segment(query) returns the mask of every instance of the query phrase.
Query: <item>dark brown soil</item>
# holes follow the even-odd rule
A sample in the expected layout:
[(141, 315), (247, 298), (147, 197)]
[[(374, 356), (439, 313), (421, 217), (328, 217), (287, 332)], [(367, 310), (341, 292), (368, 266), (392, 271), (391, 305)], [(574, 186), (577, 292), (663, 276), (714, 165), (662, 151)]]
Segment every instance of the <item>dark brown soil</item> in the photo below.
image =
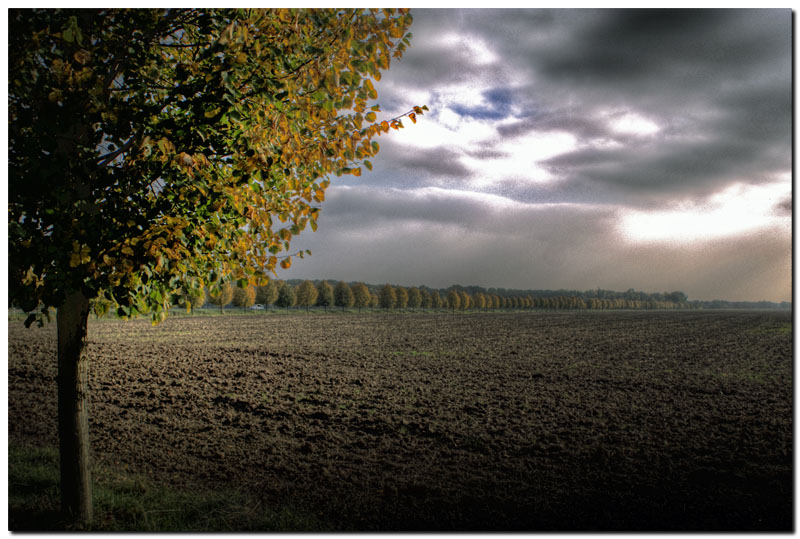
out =
[[(241, 488), (269, 503), (290, 503), (308, 510), (337, 530), (791, 530), (793, 525), (792, 428), (792, 321), (790, 312), (585, 312), (536, 314), (270, 315), (171, 318), (154, 329), (147, 320), (90, 322), (92, 445), (96, 461), (115, 464), (174, 485)], [(20, 322), (9, 322), (9, 439), (15, 443), (56, 445), (55, 327), (26, 330)]]

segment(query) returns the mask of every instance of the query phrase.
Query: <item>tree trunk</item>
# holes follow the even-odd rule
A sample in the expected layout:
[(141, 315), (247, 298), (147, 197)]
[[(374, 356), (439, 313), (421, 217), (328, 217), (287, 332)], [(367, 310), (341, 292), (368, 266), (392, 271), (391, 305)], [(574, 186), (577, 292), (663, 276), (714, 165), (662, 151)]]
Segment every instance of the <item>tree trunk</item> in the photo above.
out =
[(88, 422), (88, 374), (89, 364), (86, 344), (89, 301), (81, 292), (70, 292), (57, 312), (58, 354), (58, 429), (60, 448), (61, 503), (64, 514), (72, 523), (85, 524), (92, 520), (92, 491), (90, 473)]

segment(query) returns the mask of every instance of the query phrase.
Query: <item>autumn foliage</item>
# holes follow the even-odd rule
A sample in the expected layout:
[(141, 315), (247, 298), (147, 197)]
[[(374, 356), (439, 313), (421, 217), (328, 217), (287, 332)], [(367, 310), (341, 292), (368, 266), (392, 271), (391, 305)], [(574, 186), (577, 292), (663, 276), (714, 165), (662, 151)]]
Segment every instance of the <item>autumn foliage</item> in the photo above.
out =
[[(401, 118), (379, 119), (380, 107), (367, 105), (378, 96), (373, 84), (409, 44), (411, 16), (407, 10), (276, 9), (272, 10), (111, 9), (107, 10), (12, 10), (9, 15), (9, 221), (10, 299), (28, 312), (61, 304), (67, 292), (77, 289), (90, 298), (101, 294), (116, 305), (120, 316), (150, 311), (155, 322), (164, 318), (172, 293), (189, 281), (212, 288), (232, 279), (244, 284), (261, 284), (277, 266), (290, 267), (289, 241), (309, 225), (314, 230), (331, 173), (360, 175), (380, 149), (375, 137), (402, 126)], [(405, 116), (414, 121), (424, 108), (413, 107)]]
[(232, 303), (236, 306), (245, 309), (254, 305), (256, 297), (256, 287), (249, 285), (243, 288), (237, 287), (233, 287), (233, 292)]

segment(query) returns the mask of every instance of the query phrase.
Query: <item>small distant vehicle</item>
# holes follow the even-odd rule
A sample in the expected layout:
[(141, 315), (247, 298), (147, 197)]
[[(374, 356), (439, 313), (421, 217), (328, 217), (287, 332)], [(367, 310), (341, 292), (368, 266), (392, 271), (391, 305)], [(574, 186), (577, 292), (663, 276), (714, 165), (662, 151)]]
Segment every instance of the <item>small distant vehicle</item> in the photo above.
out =
[(262, 304), (256, 304), (252, 306), (249, 308), (252, 310), (264, 310), (266, 307)]

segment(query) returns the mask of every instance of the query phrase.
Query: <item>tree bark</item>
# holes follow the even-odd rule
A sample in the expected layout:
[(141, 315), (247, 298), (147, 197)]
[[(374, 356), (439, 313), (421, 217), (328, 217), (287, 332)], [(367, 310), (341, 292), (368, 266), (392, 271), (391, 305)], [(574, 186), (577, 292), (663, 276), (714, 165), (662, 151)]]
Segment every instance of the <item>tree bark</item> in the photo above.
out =
[(58, 350), (58, 428), (60, 451), (61, 502), (64, 515), (71, 523), (86, 524), (92, 520), (92, 491), (90, 471), (88, 424), (88, 374), (89, 364), (86, 344), (89, 301), (81, 292), (70, 292), (57, 312)]

